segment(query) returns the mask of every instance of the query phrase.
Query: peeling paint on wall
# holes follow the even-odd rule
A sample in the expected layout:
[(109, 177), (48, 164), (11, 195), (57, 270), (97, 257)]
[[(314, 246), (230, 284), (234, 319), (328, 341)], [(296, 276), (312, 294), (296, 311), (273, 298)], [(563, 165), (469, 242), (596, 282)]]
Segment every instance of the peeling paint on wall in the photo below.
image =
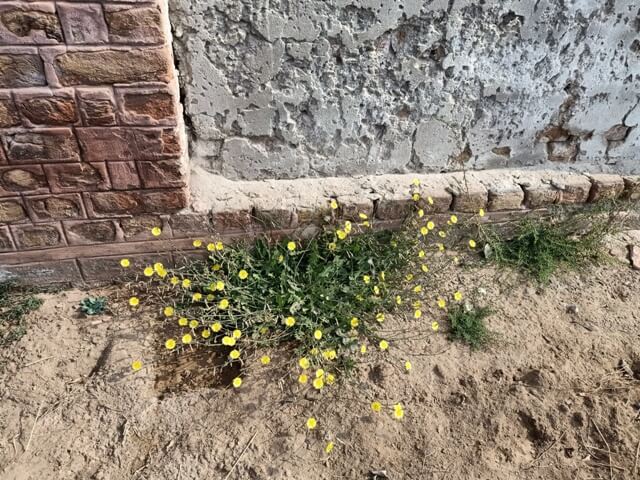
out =
[(186, 118), (191, 130), (191, 155), (198, 166), (231, 179), (289, 178), (411, 172), (436, 172), (465, 169), (535, 166), (640, 172), (640, 8), (636, 0), (488, 0), (483, 2), (449, 0), (170, 0), (172, 26)]

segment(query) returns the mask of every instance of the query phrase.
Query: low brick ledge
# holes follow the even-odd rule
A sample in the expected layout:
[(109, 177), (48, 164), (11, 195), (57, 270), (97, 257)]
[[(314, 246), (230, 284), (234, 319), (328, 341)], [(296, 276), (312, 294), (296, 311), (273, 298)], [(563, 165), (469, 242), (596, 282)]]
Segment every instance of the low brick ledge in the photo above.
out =
[[(497, 170), (465, 173), (388, 175), (355, 178), (336, 178), (234, 182), (197, 171), (192, 174), (192, 209), (168, 215), (153, 211), (135, 216), (120, 215), (112, 218), (30, 223), (20, 222), (0, 224), (0, 233), (21, 234), (25, 229), (46, 227), (60, 231), (64, 244), (45, 248), (23, 249), (12, 239), (11, 250), (0, 254), (0, 280), (13, 276), (27, 283), (40, 284), (71, 283), (105, 283), (115, 280), (123, 273), (118, 260), (126, 255), (136, 267), (157, 259), (177, 265), (185, 258), (196, 258), (207, 254), (193, 249), (192, 238), (219, 239), (224, 241), (249, 240), (265, 233), (277, 236), (308, 237), (316, 232), (327, 216), (337, 212), (338, 218), (356, 220), (360, 211), (375, 219), (376, 228), (397, 228), (411, 208), (409, 190), (414, 179), (420, 180), (423, 197), (432, 196), (434, 216), (446, 218), (452, 211), (462, 216), (473, 214), (482, 208), (488, 212), (483, 221), (491, 223), (508, 223), (533, 212), (543, 213), (552, 205), (578, 205), (608, 199), (640, 199), (640, 176), (626, 176), (607, 174), (583, 174), (558, 171)], [(106, 241), (101, 241), (106, 223), (115, 234)], [(161, 225), (164, 233), (158, 238), (151, 236), (150, 228)], [(333, 213), (328, 204), (335, 198), (341, 207)], [(98, 230), (97, 236), (92, 238), (94, 225)]]

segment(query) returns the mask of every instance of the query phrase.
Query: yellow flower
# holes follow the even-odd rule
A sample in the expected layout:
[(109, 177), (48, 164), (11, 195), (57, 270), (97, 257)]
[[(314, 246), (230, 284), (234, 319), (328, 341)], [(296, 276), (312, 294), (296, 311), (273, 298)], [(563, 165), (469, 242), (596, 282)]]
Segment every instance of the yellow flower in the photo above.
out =
[(194, 247), (198, 248), (202, 246), (202, 240), (198, 239), (194, 239), (192, 243)]
[(157, 272), (158, 276), (164, 279), (167, 276), (168, 272), (166, 270), (162, 269)]
[(195, 301), (200, 301), (202, 298), (202, 294), (198, 292), (197, 292), (192, 295), (192, 300)]
[(400, 295), (396, 295), (395, 300), (396, 304), (401, 305), (402, 303), (402, 297)]
[(329, 441), (325, 447), (325, 452), (326, 454), (330, 454), (334, 448), (334, 442), (330, 441)]
[(366, 344), (362, 344), (360, 347), (360, 353), (362, 354), (366, 354), (367, 350), (367, 348)]
[(218, 305), (218, 307), (222, 310), (223, 310), (227, 309), (229, 305), (229, 301), (226, 298), (222, 298), (224, 299), (221, 299)]
[(415, 186), (420, 186), (421, 183), (419, 179), (415, 178), (412, 180), (412, 184)]
[(189, 334), (185, 334), (184, 336), (183, 334), (182, 340), (181, 338), (183, 344), (190, 344), (192, 341), (192, 336)]
[(213, 264), (211, 268), (212, 270), (213, 271), (218, 271), (222, 269), (222, 266), (219, 264), (214, 264), (214, 266)]
[(238, 276), (241, 280), (244, 280), (249, 277), (247, 276), (249, 275), (247, 271), (243, 269), (239, 271)]
[(157, 262), (153, 264), (153, 268), (156, 273), (159, 273), (165, 270), (164, 267), (164, 266), (161, 262)]
[(317, 422), (315, 418), (313, 417), (311, 417), (307, 420), (306, 425), (309, 430), (316, 428), (317, 424)]
[(133, 307), (135, 307), (139, 305), (139, 300), (138, 298), (134, 296), (129, 299), (129, 305)]
[(154, 272), (153, 268), (150, 266), (149, 266), (145, 268), (143, 272), (145, 276), (149, 277), (153, 276)]
[(215, 286), (218, 291), (221, 291), (225, 289), (225, 283), (222, 281), (220, 280), (216, 282)]
[(328, 385), (332, 385), (335, 381), (335, 377), (333, 374), (329, 373), (326, 376), (326, 382)]
[(330, 202), (330, 205), (331, 209), (335, 210), (338, 209), (338, 202), (334, 199), (333, 198)]
[(383, 271), (379, 273), (379, 276), (380, 280), (384, 282), (386, 278), (385, 273), (384, 271)]
[(215, 249), (218, 251), (222, 251), (224, 248), (223, 242), (219, 241), (215, 243)]
[(454, 294), (454, 300), (460, 302), (462, 300), (463, 296), (461, 292), (460, 291), (456, 291)]
[(235, 346), (236, 342), (236, 339), (232, 337), (228, 336), (224, 336), (222, 339), (222, 344), (226, 346)]
[(421, 285), (416, 285), (413, 289), (413, 290), (415, 293), (419, 293), (423, 290), (422, 289)]
[(321, 340), (323, 334), (321, 330), (317, 329), (318, 330), (315, 330), (313, 335), (316, 340)]
[(212, 332), (208, 329), (204, 329), (201, 333), (201, 336), (206, 339), (210, 337), (211, 333)]
[(408, 372), (412, 369), (412, 365), (410, 361), (406, 361), (404, 364), (404, 367), (407, 372)]
[(404, 410), (401, 404), (397, 403), (399, 404), (394, 405), (394, 412), (393, 414), (396, 419), (402, 419), (404, 416)]
[(308, 381), (308, 377), (307, 375), (303, 373), (304, 374), (299, 375), (298, 380), (299, 383), (302, 384), (306, 384)]
[(444, 244), (440, 243), (437, 244), (437, 245), (440, 252), (444, 252), (445, 250), (445, 248)]
[(423, 209), (419, 209), (417, 213), (419, 218), (422, 218), (424, 215), (424, 211)]
[(375, 412), (377, 413), (381, 411), (382, 407), (381, 403), (377, 401), (375, 401), (371, 403), (371, 409)]
[(208, 243), (206, 247), (209, 252), (210, 250), (210, 252), (215, 250), (215, 244), (213, 243)]
[(126, 268), (130, 266), (130, 262), (129, 259), (125, 258), (124, 258), (120, 260), (120, 263), (121, 267)]
[(229, 353), (229, 357), (234, 360), (239, 358), (240, 356), (240, 351), (236, 349), (234, 349)]
[(174, 315), (174, 308), (171, 306), (166, 306), (165, 308), (164, 306), (163, 312), (166, 317), (170, 317)]
[(427, 227), (423, 226), (422, 228), (421, 226), (420, 233), (424, 236), (426, 236), (428, 234), (428, 230)]
[(370, 276), (368, 275), (364, 275), (363, 278), (363, 280), (365, 284), (369, 284), (370, 282)]
[(437, 332), (439, 329), (439, 323), (437, 321), (433, 321), (431, 324), (431, 327), (434, 332)]
[(232, 337), (236, 339), (237, 339), (241, 338), (242, 334), (241, 330), (237, 329), (235, 329), (232, 333)]
[(426, 254), (424, 250), (420, 250), (418, 253), (418, 257), (420, 258), (424, 258), (426, 255)]
[(428, 230), (433, 230), (435, 227), (435, 223), (432, 221), (428, 221), (426, 227), (427, 225)]
[(296, 250), (296, 243), (292, 241), (291, 241), (287, 243), (287, 249), (292, 252)]
[(232, 384), (234, 388), (239, 388), (242, 384), (242, 379), (239, 377), (237, 377), (233, 379)]
[(352, 317), (350, 321), (350, 324), (352, 328), (354, 328), (358, 327), (359, 323), (359, 321), (356, 317)]
[(456, 224), (458, 221), (458, 217), (455, 215), (451, 215), (450, 220), (452, 224)]
[(161, 228), (156, 226), (151, 229), (151, 232), (153, 236), (157, 236), (161, 235), (162, 231), (162, 229)]
[(373, 291), (374, 295), (378, 296), (379, 294), (380, 296), (380, 290), (378, 286), (377, 285), (373, 287)]
[(447, 235), (446, 232), (443, 231), (439, 231), (438, 234), (441, 238), (446, 238)]
[(268, 365), (271, 361), (270, 357), (266, 355), (263, 355), (260, 360), (262, 365)]
[(322, 377), (321, 377), (313, 380), (312, 384), (315, 389), (320, 390), (324, 387), (324, 381)]
[(325, 373), (325, 371), (321, 368), (316, 370), (315, 375), (316, 378), (320, 378), (324, 377)]
[(345, 221), (344, 229), (347, 234), (351, 233), (352, 229), (352, 223), (349, 221)]
[(481, 208), (478, 213), (480, 217), (484, 217), (485, 215), (485, 210)]
[(278, 263), (283, 263), (284, 261), (284, 257), (282, 254), (278, 256)]
[(422, 314), (422, 311), (418, 309), (416, 310), (415, 310), (414, 314), (414, 318), (419, 319), (417, 318), (421, 318)]
[(308, 359), (306, 357), (302, 357), (298, 362), (300, 367), (304, 369), (308, 369), (310, 367), (310, 363)]
[(405, 278), (406, 280), (407, 281), (411, 281), (414, 277), (414, 275), (410, 273), (408, 274), (407, 274)]
[(134, 360), (131, 364), (131, 369), (132, 367), (133, 371), (139, 371), (142, 367), (142, 362), (139, 360)]
[(169, 350), (171, 350), (175, 348), (176, 347), (176, 343), (175, 339), (171, 338), (169, 339), (167, 339), (165, 343), (165, 348)]
[(334, 242), (332, 242), (327, 245), (327, 246), (330, 251), (335, 251), (337, 247), (336, 243)]
[(427, 201), (429, 205), (433, 205), (434, 203), (434, 201), (432, 197), (430, 195), (428, 198), (427, 196)]
[(428, 265), (424, 264), (421, 265), (421, 270), (425, 273), (429, 272), (429, 268)]
[(197, 328), (199, 324), (198, 320), (194, 320), (196, 319), (189, 321), (189, 326), (192, 330), (193, 329)]
[(413, 201), (417, 202), (418, 201), (420, 200), (420, 195), (418, 193), (414, 193), (412, 196)]
[(335, 350), (326, 350), (322, 352), (322, 356), (327, 360), (333, 360), (337, 358), (337, 354)]
[(384, 351), (388, 349), (389, 347), (389, 343), (385, 340), (381, 340), (379, 344), (379, 348)]
[(175, 286), (176, 285), (179, 283), (180, 283), (179, 278), (172, 276), (170, 279), (170, 281), (171, 285)]
[(343, 240), (347, 237), (347, 233), (343, 230), (338, 229), (336, 232), (337, 237), (341, 240)]
[(412, 303), (414, 309), (418, 309), (421, 308), (422, 304), (423, 303), (419, 300), (417, 300)]
[(363, 226), (368, 228), (369, 226), (370, 228), (370, 222), (367, 220), (366, 220), (363, 222), (362, 223)]
[(221, 323), (217, 322), (216, 322), (212, 324), (211, 328), (214, 333), (217, 333), (221, 331), (222, 327)]
[(377, 313), (376, 316), (376, 320), (381, 323), (384, 322), (385, 318), (385, 317), (384, 313)]
[(191, 285), (191, 280), (189, 279), (184, 279), (182, 282), (182, 287), (185, 288), (189, 288)]
[(295, 325), (296, 321), (294, 317), (290, 316), (285, 319), (285, 325), (288, 327), (292, 327)]
[(444, 309), (446, 306), (446, 301), (444, 299), (440, 298), (437, 299), (437, 304), (439, 308)]
[(178, 322), (179, 326), (183, 326), (183, 327), (188, 325), (188, 319), (184, 317), (182, 317), (178, 319)]
[(310, 351), (311, 354), (315, 356), (317, 356), (319, 353), (319, 349), (317, 347), (313, 347)]
[(477, 244), (476, 244), (475, 240), (471, 239), (470, 239), (468, 243), (470, 247), (471, 248), (475, 248)]
[(209, 301), (213, 301), (215, 298), (213, 294), (209, 294), (206, 296), (206, 300)]
[(359, 213), (358, 215), (361, 220), (367, 220), (368, 218), (367, 214), (363, 213)]

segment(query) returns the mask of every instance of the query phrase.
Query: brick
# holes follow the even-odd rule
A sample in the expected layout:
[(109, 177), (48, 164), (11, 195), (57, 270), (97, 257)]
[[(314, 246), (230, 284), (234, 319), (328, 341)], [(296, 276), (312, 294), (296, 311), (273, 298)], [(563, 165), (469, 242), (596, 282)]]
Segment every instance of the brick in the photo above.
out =
[(94, 85), (145, 82), (159, 82), (168, 83), (171, 79), (171, 60), (169, 50), (165, 48), (132, 48), (128, 49), (87, 51), (69, 51), (55, 57), (53, 67), (61, 84), (66, 86), (81, 85)]
[(181, 163), (176, 160), (159, 160), (161, 161), (148, 162), (144, 161), (138, 162), (139, 173), (144, 188), (156, 188), (179, 187), (184, 186), (185, 184), (181, 170)]
[(116, 125), (116, 112), (115, 101), (109, 89), (97, 89), (99, 88), (83, 89), (78, 88), (77, 91), (77, 96), (79, 104), (79, 109), (83, 124), (87, 126), (109, 126)]
[(243, 208), (235, 208), (226, 204), (223, 208), (217, 209), (213, 209), (211, 212), (211, 216), (215, 231), (219, 233), (240, 232), (252, 231), (253, 221), (251, 209)]
[(9, 163), (16, 164), (58, 162), (72, 162), (80, 160), (80, 153), (77, 141), (72, 130), (67, 128), (33, 130), (21, 132), (10, 132), (3, 135), (2, 139)]
[(0, 44), (14, 45), (19, 44), (57, 44), (63, 42), (62, 31), (52, 3), (38, 2), (28, 3), (4, 2), (0, 7)]
[[(168, 254), (157, 254), (153, 255), (147, 254), (142, 255), (138, 254), (133, 255), (125, 253), (114, 256), (105, 256), (89, 258), (82, 258), (78, 259), (84, 280), (90, 283), (110, 283), (116, 281), (124, 281), (131, 280), (144, 268), (156, 262), (160, 262), (169, 267), (172, 263), (172, 257)], [(125, 269), (120, 266), (120, 260), (127, 257), (131, 263), (130, 267)], [(126, 248), (127, 244), (122, 246)]]
[(42, 86), (46, 85), (46, 81), (43, 63), (39, 55), (35, 54), (10, 54), (2, 53), (0, 56), (0, 88), (17, 88), (37, 86)]
[(205, 214), (177, 214), (171, 216), (169, 220), (174, 238), (184, 238), (196, 236), (200, 236), (207, 238), (213, 234), (214, 230), (211, 218)]
[(176, 110), (175, 99), (169, 90), (163, 89), (116, 89), (116, 98), (118, 103), (121, 123), (125, 125), (176, 125)]
[(90, 211), (90, 215), (97, 217), (101, 217), (114, 215), (127, 216), (138, 215), (148, 213), (171, 213), (176, 212), (187, 206), (187, 196), (185, 191), (180, 189), (171, 190), (167, 189), (159, 191), (138, 191), (116, 192), (97, 192), (85, 194), (87, 200), (86, 204)]
[(13, 237), (19, 250), (25, 250), (43, 248), (49, 248), (66, 245), (60, 225), (56, 224), (37, 224), (35, 225), (20, 225), (12, 226)]
[(635, 201), (640, 199), (640, 176), (626, 176), (623, 178), (625, 187), (622, 197), (627, 200)]
[(298, 224), (298, 215), (292, 202), (287, 202), (282, 199), (263, 198), (256, 199), (253, 210), (253, 222), (255, 227), (267, 230), (275, 230), (295, 228)]
[(455, 174), (450, 177), (450, 191), (454, 197), (451, 205), (451, 209), (456, 212), (464, 212), (473, 213), (477, 212), (481, 209), (487, 209), (488, 201), (488, 189), (478, 181), (465, 181), (464, 176)]
[(141, 187), (141, 183), (135, 163), (136, 162), (131, 161), (127, 162), (107, 162), (107, 166), (111, 182), (112, 188), (116, 190), (127, 190), (136, 189)]
[(15, 97), (16, 103), (19, 110), (30, 126), (39, 125), (64, 125), (77, 123), (78, 117), (73, 91), (57, 90), (33, 93), (26, 93), (16, 92)]
[(20, 125), (21, 121), (17, 110), (14, 102), (10, 95), (5, 94), (0, 97), (0, 128), (7, 128), (14, 127)]
[(594, 174), (589, 175), (592, 184), (589, 195), (588, 201), (593, 202), (610, 199), (618, 198), (623, 192), (625, 188), (624, 180), (620, 175), (604, 174)]
[(163, 42), (164, 38), (161, 19), (161, 13), (159, 8), (155, 6), (125, 7), (119, 6), (111, 6), (107, 5), (105, 8), (105, 17), (108, 28), (110, 41), (114, 43), (143, 44), (151, 44)]
[(11, 198), (7, 199), (0, 199), (0, 223), (14, 223), (26, 220), (27, 216), (22, 199), (18, 198)]
[(57, 3), (57, 9), (67, 45), (68, 44), (95, 44), (106, 43), (108, 40), (108, 32), (101, 5), (97, 4), (83, 4)]
[(172, 128), (77, 128), (78, 139), (84, 153), (85, 160), (92, 161), (157, 160), (175, 158), (181, 154), (181, 146), (176, 130)]
[(85, 216), (81, 198), (79, 194), (66, 194), (64, 195), (57, 195), (35, 196), (25, 197), (26, 206), (33, 221), (39, 222), (44, 221), (77, 218), (82, 218)]
[(67, 163), (63, 164), (43, 165), (52, 193), (78, 192), (102, 190), (110, 190), (110, 185), (105, 164), (101, 163)]
[(15, 277), (21, 283), (32, 285), (36, 285), (49, 286), (53, 284), (75, 284), (79, 285), (83, 282), (79, 270), (76, 264), (75, 260), (59, 260), (24, 264), (18, 265), (7, 265), (0, 267), (0, 276), (4, 272), (6, 275)]
[(525, 181), (520, 184), (525, 193), (524, 204), (528, 209), (535, 209), (542, 208), (559, 203), (561, 196), (560, 191), (547, 182), (530, 182)]
[[(141, 215), (133, 217), (121, 219), (120, 224), (125, 241), (133, 241), (159, 239), (171, 237), (171, 229), (165, 228), (163, 220), (159, 215)], [(162, 232), (160, 236), (154, 237), (150, 231), (155, 227), (158, 226), (162, 228)]]
[(97, 221), (83, 220), (74, 220), (70, 221), (63, 221), (63, 227), (66, 233), (68, 241), (70, 245), (80, 245), (104, 243), (112, 243), (118, 240), (118, 230), (115, 223), (111, 220), (101, 220)]
[(559, 173), (552, 176), (551, 184), (561, 192), (559, 203), (564, 204), (576, 204), (585, 203), (588, 199), (591, 188), (591, 183), (588, 178), (582, 175), (562, 174)]
[(29, 165), (31, 166), (13, 167), (0, 167), (0, 196), (13, 196), (17, 193), (48, 193), (49, 191), (44, 173), (41, 166), (37, 165)]
[(11, 236), (10, 232), (9, 227), (0, 227), (0, 252), (6, 252), (15, 250)]
[(470, 181), (480, 183), (486, 187), (488, 191), (487, 211), (516, 210), (523, 208), (523, 204), (525, 196), (524, 191), (511, 174), (503, 172), (474, 172), (469, 174)]

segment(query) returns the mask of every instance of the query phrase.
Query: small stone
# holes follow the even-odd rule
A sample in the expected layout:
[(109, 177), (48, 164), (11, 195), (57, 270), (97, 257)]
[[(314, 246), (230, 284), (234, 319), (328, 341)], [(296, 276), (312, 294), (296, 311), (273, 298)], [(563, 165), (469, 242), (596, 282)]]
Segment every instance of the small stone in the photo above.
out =
[(573, 304), (571, 304), (566, 307), (566, 312), (573, 315), (577, 314), (579, 310), (577, 305)]
[(628, 246), (629, 254), (629, 260), (633, 269), (636, 270), (640, 270), (640, 247), (636, 245), (630, 245)]

